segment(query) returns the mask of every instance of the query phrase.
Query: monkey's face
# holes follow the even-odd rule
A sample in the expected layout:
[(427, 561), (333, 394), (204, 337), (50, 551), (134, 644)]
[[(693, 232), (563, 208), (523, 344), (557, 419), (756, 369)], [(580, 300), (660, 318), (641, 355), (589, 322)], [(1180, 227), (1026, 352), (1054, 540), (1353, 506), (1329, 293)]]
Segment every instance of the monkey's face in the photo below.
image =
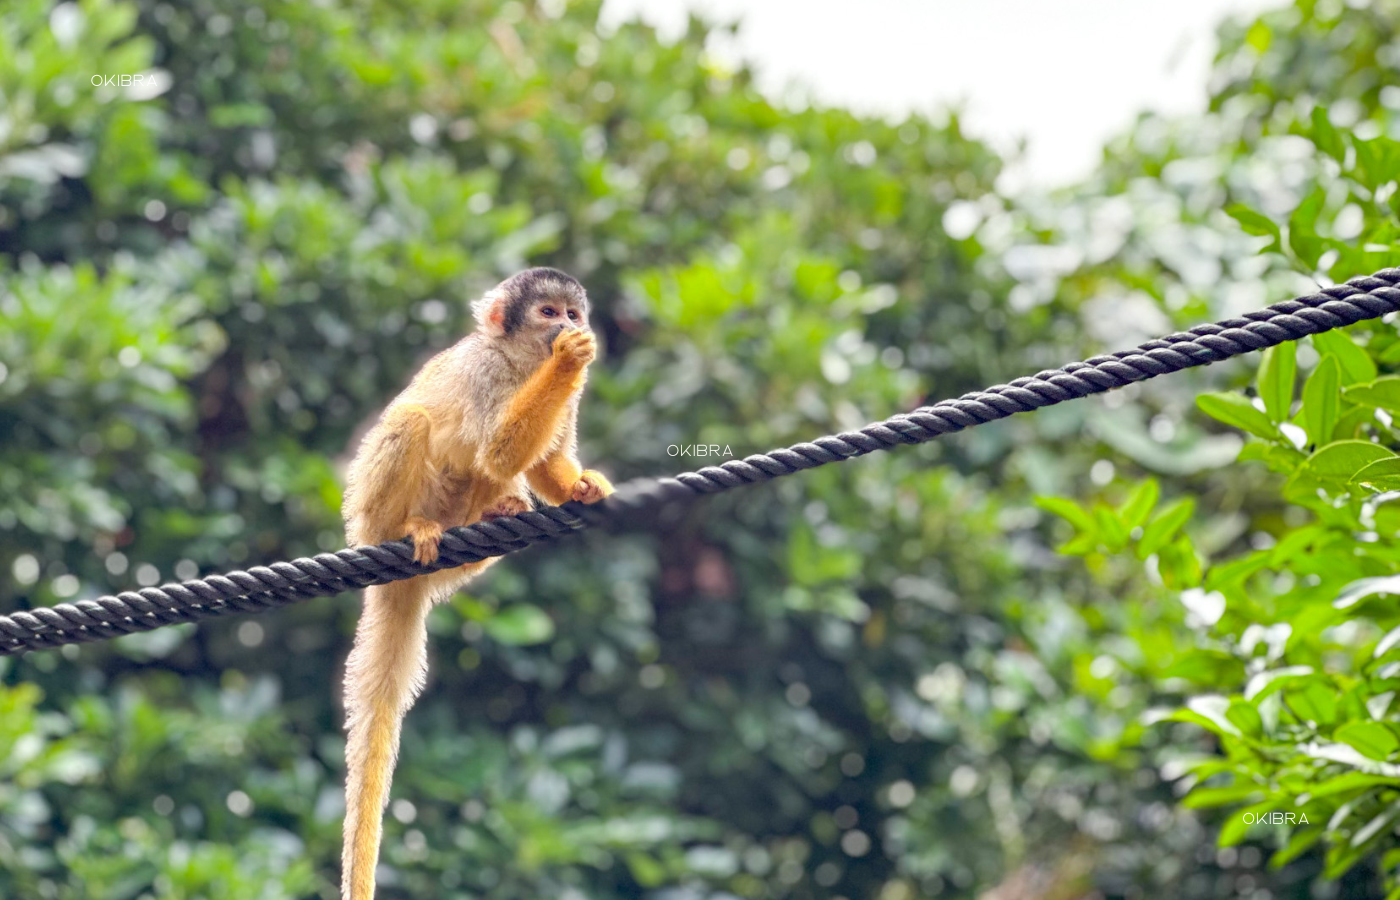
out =
[(477, 307), (478, 317), (487, 333), (504, 342), (516, 353), (543, 360), (551, 354), (554, 339), (565, 329), (588, 330), (588, 299), (581, 283), (557, 269), (535, 268), (518, 273), (500, 284)]
[(521, 342), (531, 344), (541, 359), (550, 355), (555, 340), (560, 333), (570, 329), (589, 330), (587, 305), (577, 298), (561, 292), (548, 294), (532, 301), (525, 313), (518, 332)]
[(569, 329), (590, 330), (587, 318), (587, 306), (573, 298), (557, 294), (548, 294), (537, 298), (530, 298), (515, 325), (507, 335), (516, 345), (529, 350), (536, 357), (542, 361), (551, 354), (554, 342), (560, 333)]

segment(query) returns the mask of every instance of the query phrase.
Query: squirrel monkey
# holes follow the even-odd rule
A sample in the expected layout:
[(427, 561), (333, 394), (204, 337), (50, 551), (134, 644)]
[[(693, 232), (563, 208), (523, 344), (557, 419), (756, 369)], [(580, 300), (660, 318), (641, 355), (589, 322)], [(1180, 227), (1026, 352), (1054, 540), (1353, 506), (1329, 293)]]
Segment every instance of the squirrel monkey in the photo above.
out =
[[(597, 345), (588, 324), (588, 296), (577, 279), (552, 268), (532, 268), (508, 278), (473, 305), (478, 327), (472, 334), (428, 362), (364, 438), (349, 469), (343, 508), (348, 543), (353, 547), (411, 536), (417, 562), (434, 562), (444, 529), (530, 510), (529, 491), (551, 505), (568, 501), (597, 502), (614, 490), (605, 476), (582, 468), (576, 458), (576, 423), (580, 395)], [(385, 804), (399, 744), (402, 719), (423, 686), (426, 674), (426, 618), (430, 608), (497, 559), (493, 558), (367, 589), (345, 675), (347, 781), (341, 893), (344, 900), (372, 900)]]

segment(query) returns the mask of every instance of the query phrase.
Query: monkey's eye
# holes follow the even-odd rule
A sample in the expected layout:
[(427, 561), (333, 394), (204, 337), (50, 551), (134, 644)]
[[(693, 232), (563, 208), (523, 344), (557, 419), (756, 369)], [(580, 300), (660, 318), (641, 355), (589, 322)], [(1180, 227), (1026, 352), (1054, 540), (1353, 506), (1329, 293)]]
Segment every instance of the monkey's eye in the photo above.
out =
[(547, 318), (554, 318), (557, 314), (557, 310), (551, 306), (542, 307), (540, 311), (543, 316)]
[(568, 318), (572, 321), (579, 321), (579, 314), (573, 310), (569, 310), (568, 313)]

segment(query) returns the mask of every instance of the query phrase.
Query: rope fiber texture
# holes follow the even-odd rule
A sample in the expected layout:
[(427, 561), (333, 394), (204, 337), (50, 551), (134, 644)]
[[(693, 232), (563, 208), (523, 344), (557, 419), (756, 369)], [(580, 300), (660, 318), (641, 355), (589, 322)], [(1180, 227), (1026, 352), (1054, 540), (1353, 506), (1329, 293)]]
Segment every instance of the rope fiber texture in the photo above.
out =
[(1109, 355), (1102, 355), (920, 408), (859, 429), (669, 477), (628, 481), (606, 500), (591, 506), (569, 503), (448, 530), (441, 539), (439, 559), (430, 567), (413, 563), (411, 542), (398, 540), (128, 592), (0, 616), (0, 656), (99, 640), (235, 612), (255, 612), (506, 554), (591, 526), (623, 521), (675, 501), (760, 482), (906, 444), (917, 444), (980, 424), (1259, 350), (1400, 310), (1400, 268), (1389, 268), (1236, 318), (1203, 325)]

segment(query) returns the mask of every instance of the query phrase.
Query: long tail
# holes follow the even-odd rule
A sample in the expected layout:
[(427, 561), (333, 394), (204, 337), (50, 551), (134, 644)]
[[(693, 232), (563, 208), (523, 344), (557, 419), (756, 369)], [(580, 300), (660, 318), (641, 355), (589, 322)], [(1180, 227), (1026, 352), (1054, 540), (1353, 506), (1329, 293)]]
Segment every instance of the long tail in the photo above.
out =
[(375, 891), (374, 874), (379, 854), (383, 813), (399, 746), (402, 719), (422, 689), (426, 674), (426, 618), (433, 601), (430, 578), (418, 578), (367, 588), (352, 651), (348, 657), (345, 678), (346, 727), (348, 733), (346, 755), (347, 772), (341, 893), (343, 900), (372, 900)]

